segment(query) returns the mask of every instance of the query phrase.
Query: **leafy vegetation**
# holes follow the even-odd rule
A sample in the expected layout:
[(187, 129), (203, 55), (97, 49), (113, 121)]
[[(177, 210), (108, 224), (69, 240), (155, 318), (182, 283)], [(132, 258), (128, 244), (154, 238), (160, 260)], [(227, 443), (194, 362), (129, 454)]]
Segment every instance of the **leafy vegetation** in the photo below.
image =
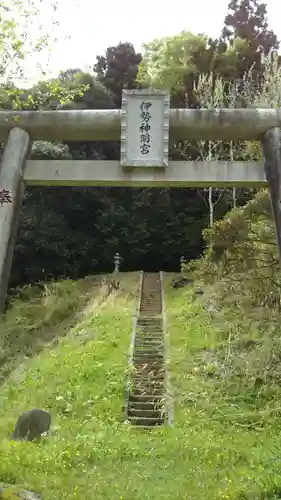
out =
[[(281, 497), (280, 464), (280, 287), (281, 279), (268, 191), (241, 190), (97, 189), (33, 189), (26, 190), (11, 284), (15, 285), (42, 280), (36, 287), (26, 286), (19, 291), (13, 290), (7, 314), (0, 321), (0, 376), (2, 382), (0, 400), (0, 482), (12, 484), (42, 493), (44, 499), (81, 500), (87, 498), (122, 500), (185, 499), (273, 500)], [(157, 86), (168, 88), (172, 94), (172, 105), (179, 107), (280, 107), (281, 72), (277, 37), (268, 29), (265, 4), (256, 0), (231, 1), (220, 38), (214, 41), (205, 36), (186, 33), (154, 41), (146, 46), (142, 57), (129, 42), (108, 48), (105, 55), (97, 58), (94, 77), (75, 68), (60, 74), (57, 80), (40, 82), (30, 89), (19, 89), (7, 81), (1, 90), (1, 106), (6, 109), (108, 109), (120, 106), (122, 88)], [(101, 270), (112, 270), (112, 257), (117, 250), (125, 260), (122, 269), (175, 268), (182, 253), (188, 259), (198, 257), (203, 247), (203, 256), (186, 264), (185, 274), (194, 279), (194, 286), (179, 290), (171, 289), (171, 276), (166, 276), (165, 292), (170, 350), (169, 368), (174, 396), (174, 425), (149, 432), (136, 431), (125, 422), (123, 410), (127, 357), (138, 274), (121, 274), (121, 290), (109, 295), (98, 277), (47, 283), (50, 276), (79, 278)], [(170, 159), (259, 159), (261, 154), (259, 143), (178, 142), (170, 147)], [(33, 145), (33, 158), (91, 158), (118, 159), (119, 142), (58, 144), (39, 142)], [(9, 437), (19, 412), (36, 406), (50, 410), (54, 420), (53, 433), (40, 444), (10, 442)], [(4, 39), (12, 33), (3, 26)], [(198, 286), (204, 295), (195, 294)]]
[(0, 382), (17, 366), (26, 359), (34, 355), (59, 336), (63, 336), (72, 324), (76, 322), (80, 309), (87, 301), (96, 288), (100, 289), (101, 277), (97, 277), (74, 281), (67, 280), (60, 282), (41, 283), (34, 287), (28, 286), (22, 288), (11, 300), (10, 306), (5, 315), (0, 317), (0, 346), (1, 350), (0, 361)]
[[(45, 500), (56, 498), (80, 500), (92, 496), (98, 499), (135, 499), (172, 498), (254, 500), (278, 498), (280, 489), (279, 458), (280, 441), (279, 424), (280, 412), (279, 405), (280, 389), (278, 384), (260, 385), (250, 377), (249, 366), (255, 367), (258, 358), (250, 356), (250, 347), (240, 346), (242, 363), (248, 355), (248, 377), (229, 369), (233, 346), (228, 339), (234, 333), (242, 339), (270, 337), (269, 333), (256, 329), (255, 325), (241, 331), (235, 319), (228, 323), (218, 316), (211, 315), (203, 302), (195, 297), (192, 289), (170, 290), (171, 276), (166, 277), (165, 295), (170, 343), (170, 370), (174, 399), (174, 425), (148, 432), (135, 430), (124, 422), (123, 406), (127, 356), (138, 278), (137, 274), (121, 276), (122, 289), (104, 299), (104, 294), (98, 287), (92, 291), (92, 296), (77, 317), (77, 322), (57, 344), (48, 347), (36, 357), (25, 361), (8, 379), (1, 389), (0, 432), (0, 481), (41, 492)], [(53, 433), (39, 445), (29, 442), (10, 442), (8, 438), (19, 412), (35, 406), (47, 409), (53, 414)]]
[[(112, 271), (114, 253), (119, 252), (123, 258), (123, 270), (149, 269), (156, 265), (169, 271), (178, 268), (181, 254), (188, 260), (199, 256), (203, 249), (202, 230), (224, 215), (231, 207), (245, 204), (254, 194), (253, 190), (142, 189), (92, 188), (56, 188), (40, 189), (31, 187), (26, 190), (10, 285), (15, 286), (52, 278), (83, 277), (88, 274)], [(137, 88), (145, 86), (163, 86), (171, 90), (172, 106), (181, 107), (241, 106), (268, 105), (268, 101), (258, 102), (261, 86), (260, 75), (265, 72), (263, 53), (270, 58), (275, 56), (275, 63), (279, 67), (276, 37), (268, 27), (266, 9), (263, 3), (252, 0), (241, 0), (230, 5), (218, 40), (192, 33), (184, 33), (154, 41), (144, 47), (143, 54), (137, 53), (132, 44), (123, 42), (114, 47), (110, 47), (93, 62), (94, 75), (84, 73), (78, 68), (71, 68), (54, 79), (42, 81), (30, 88), (20, 88), (11, 83), (9, 73), (1, 89), (0, 100), (3, 109), (112, 109), (120, 106), (122, 88)], [(61, 145), (41, 142), (34, 147), (33, 154), (35, 158), (119, 159), (120, 145), (118, 141), (105, 142), (73, 142)], [(170, 143), (170, 159), (231, 159), (254, 158), (255, 145), (243, 145), (220, 143), (192, 144), (185, 142)], [(7, 30), (3, 23), (2, 44), (11, 44), (11, 37), (15, 36), (21, 53), (14, 50), (11, 54), (19, 69), (11, 65), (16, 76), (28, 52), (29, 31)], [(15, 23), (17, 9), (26, 9), (25, 22), (29, 23), (28, 12), (32, 9), (40, 15), (40, 0), (29, 0), (32, 6), (13, 0), (14, 16), (10, 21)], [(267, 71), (266, 78), (269, 95), (278, 86), (271, 73)], [(42, 51), (48, 52), (51, 47), (42, 36)]]

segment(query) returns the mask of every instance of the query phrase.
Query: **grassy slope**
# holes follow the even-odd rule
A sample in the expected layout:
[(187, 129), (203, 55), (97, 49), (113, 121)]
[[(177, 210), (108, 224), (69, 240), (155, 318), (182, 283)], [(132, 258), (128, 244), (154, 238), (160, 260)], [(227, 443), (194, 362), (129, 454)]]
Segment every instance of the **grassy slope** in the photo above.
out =
[(74, 282), (70, 280), (59, 282), (55, 282), (38, 287), (28, 286), (21, 290), (19, 297), (13, 299), (4, 318), (0, 316), (0, 384), (9, 373), (21, 362), (39, 352), (48, 344), (66, 333), (71, 325), (76, 323), (79, 311), (86, 303), (94, 290), (100, 290), (102, 276), (95, 276)]
[[(123, 290), (100, 304), (100, 298), (96, 294), (67, 336), (63, 338), (55, 348), (46, 349), (38, 356), (27, 361), (14, 372), (2, 389), (0, 399), (0, 481), (21, 484), (42, 493), (45, 500), (82, 500), (93, 499), (114, 500), (179, 499), (274, 499), (274, 484), (280, 485), (280, 444), (278, 414), (279, 388), (275, 388), (274, 397), (275, 413), (269, 410), (262, 397), (259, 405), (257, 394), (251, 392), (236, 380), (226, 381), (223, 376), (218, 377), (218, 361), (214, 355), (228, 339), (229, 327), (209, 315), (198, 301), (194, 301), (191, 290), (171, 291), (167, 278), (166, 303), (171, 349), (171, 364), (172, 380), (175, 396), (175, 426), (148, 433), (135, 431), (122, 422), (122, 412), (127, 352), (131, 329), (131, 317), (134, 306), (133, 294), (137, 283), (137, 275), (122, 276)], [(42, 444), (8, 442), (7, 437), (19, 412), (34, 406), (49, 408), (54, 418), (54, 434)]]
[[(169, 313), (169, 332), (171, 340), (172, 364), (176, 425), (179, 429), (179, 439), (183, 438), (186, 450), (182, 458), (185, 463), (186, 474), (187, 498), (211, 498), (250, 499), (255, 500), (281, 498), (280, 467), (281, 463), (280, 410), (281, 389), (277, 386), (264, 386), (259, 388), (244, 382), (244, 378), (229, 376), (226, 369), (231, 344), (229, 340), (239, 326), (234, 321), (226, 322), (222, 316), (208, 313), (204, 306), (204, 302), (196, 299), (191, 290), (169, 292), (166, 300)], [(259, 334), (254, 325), (251, 331), (245, 323), (244, 338), (252, 339)], [(259, 364), (259, 357), (252, 361)]]

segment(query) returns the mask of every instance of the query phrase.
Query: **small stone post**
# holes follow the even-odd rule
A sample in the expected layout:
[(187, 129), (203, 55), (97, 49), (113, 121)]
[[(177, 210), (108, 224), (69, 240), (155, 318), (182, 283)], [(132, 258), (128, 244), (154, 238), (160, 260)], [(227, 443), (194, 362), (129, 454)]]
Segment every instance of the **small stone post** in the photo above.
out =
[(184, 269), (185, 261), (185, 260), (184, 256), (181, 256), (180, 259), (180, 272), (182, 273)]
[(119, 272), (119, 268), (121, 263), (121, 257), (119, 253), (117, 252), (114, 257), (114, 267), (115, 265), (114, 273), (118, 274), (117, 273)]
[(4, 151), (0, 168), (0, 314), (4, 312), (10, 273), (19, 219), (22, 200), (24, 191), (23, 176), (23, 171), (25, 160), (29, 152), (30, 138), (26, 131), (15, 127), (10, 131), (7, 143)]

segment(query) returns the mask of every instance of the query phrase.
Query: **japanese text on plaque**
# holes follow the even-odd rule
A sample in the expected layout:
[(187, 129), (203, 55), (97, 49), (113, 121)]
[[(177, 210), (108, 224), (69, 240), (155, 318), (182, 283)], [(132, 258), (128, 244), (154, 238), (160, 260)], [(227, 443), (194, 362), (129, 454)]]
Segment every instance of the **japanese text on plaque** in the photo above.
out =
[(140, 112), (141, 123), (139, 128), (140, 134), (140, 150), (142, 155), (145, 155), (149, 153), (151, 146), (151, 137), (150, 133), (151, 129), (150, 121), (152, 116), (150, 111), (149, 111), (153, 103), (149, 102), (142, 102), (140, 106), (140, 108), (141, 114)]

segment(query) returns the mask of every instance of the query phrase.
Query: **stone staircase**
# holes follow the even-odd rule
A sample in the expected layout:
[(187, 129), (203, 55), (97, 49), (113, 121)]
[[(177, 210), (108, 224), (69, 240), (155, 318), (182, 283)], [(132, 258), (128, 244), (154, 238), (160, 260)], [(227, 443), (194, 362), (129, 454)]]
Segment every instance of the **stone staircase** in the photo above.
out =
[(163, 425), (167, 419), (167, 412), (165, 408), (166, 390), (166, 379), (164, 337), (163, 319), (162, 286), (160, 273), (142, 273), (141, 292), (139, 307), (132, 339), (131, 354), (131, 369), (126, 409), (127, 419), (132, 425), (143, 428), (152, 428), (156, 426)]

